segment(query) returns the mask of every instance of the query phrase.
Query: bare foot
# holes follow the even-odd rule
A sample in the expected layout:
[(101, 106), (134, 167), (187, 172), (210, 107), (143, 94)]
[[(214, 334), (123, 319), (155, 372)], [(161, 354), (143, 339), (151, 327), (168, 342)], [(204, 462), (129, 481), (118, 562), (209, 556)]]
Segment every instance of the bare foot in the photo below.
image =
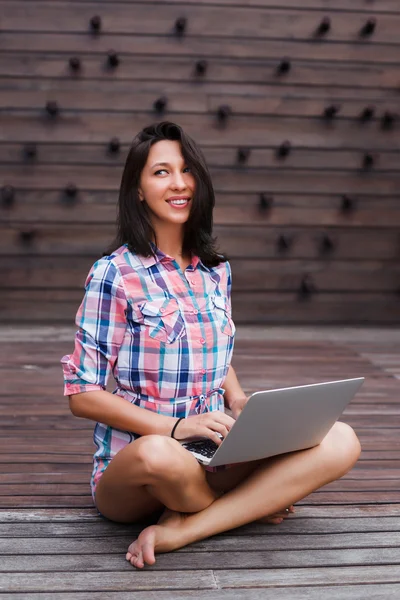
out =
[(257, 520), (256, 522), (259, 523), (279, 524), (292, 513), (296, 512), (295, 511), (294, 506), (292, 505), (288, 508), (288, 512), (285, 510), (262, 518)]
[(179, 548), (179, 529), (182, 522), (186, 519), (186, 515), (166, 508), (157, 523), (146, 528), (140, 533), (138, 537), (129, 547), (125, 559), (137, 568), (143, 568), (145, 563), (151, 565), (156, 562), (155, 557), (155, 552), (167, 552)]

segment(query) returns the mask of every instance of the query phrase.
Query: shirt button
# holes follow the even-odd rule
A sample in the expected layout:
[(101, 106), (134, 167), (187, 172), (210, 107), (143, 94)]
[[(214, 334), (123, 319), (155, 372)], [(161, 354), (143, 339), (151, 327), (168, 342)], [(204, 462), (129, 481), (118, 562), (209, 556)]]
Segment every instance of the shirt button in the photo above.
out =
[(205, 339), (204, 338), (200, 338), (200, 343), (204, 344), (205, 343)]
[(164, 308), (160, 308), (160, 312), (163, 313), (164, 313), (165, 309)]
[(204, 370), (203, 368), (201, 371), (202, 374), (205, 374), (206, 372), (205, 368)]
[(193, 314), (198, 314), (199, 311), (196, 309), (194, 309), (193, 312)]

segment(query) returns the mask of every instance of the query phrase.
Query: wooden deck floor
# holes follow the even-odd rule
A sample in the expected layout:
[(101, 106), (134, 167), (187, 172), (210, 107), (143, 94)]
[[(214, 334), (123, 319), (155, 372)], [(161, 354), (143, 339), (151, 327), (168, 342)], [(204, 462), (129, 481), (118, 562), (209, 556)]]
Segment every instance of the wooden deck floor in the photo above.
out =
[(1, 396), (0, 401), (0, 593), (9, 598), (88, 599), (132, 599), (173, 598), (242, 599), (337, 600), (367, 598), (371, 600), (400, 599), (400, 330), (276, 328), (238, 327), (233, 363), (245, 391), (366, 375), (366, 382), (341, 419), (354, 426), (364, 449), (358, 465), (344, 478), (313, 493), (296, 505), (296, 513), (279, 526), (252, 524), (159, 557), (155, 566), (137, 572), (124, 559), (125, 550), (140, 528), (110, 524), (97, 515), (92, 505), (88, 484), (91, 467), (92, 423), (70, 416), (66, 399), (62, 397), (60, 356), (71, 351), (74, 329), (46, 328), (28, 330), (0, 327)]

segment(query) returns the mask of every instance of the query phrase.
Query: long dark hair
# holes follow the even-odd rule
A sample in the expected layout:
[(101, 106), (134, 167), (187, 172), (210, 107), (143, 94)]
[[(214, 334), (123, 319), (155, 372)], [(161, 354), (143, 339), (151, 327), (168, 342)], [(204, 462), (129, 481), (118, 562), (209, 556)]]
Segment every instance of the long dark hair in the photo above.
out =
[(160, 140), (180, 140), (182, 155), (195, 179), (196, 185), (189, 218), (185, 225), (183, 244), (183, 255), (196, 254), (209, 269), (230, 259), (227, 256), (217, 252), (216, 238), (212, 237), (213, 219), (213, 209), (215, 205), (215, 197), (210, 175), (203, 153), (191, 137), (185, 133), (179, 125), (168, 121), (162, 121), (143, 128), (134, 138), (129, 151), (122, 176), (119, 194), (116, 236), (103, 255), (109, 254), (122, 245), (126, 243), (130, 251), (148, 257), (156, 255), (150, 243), (154, 239), (157, 247), (156, 234), (152, 226), (147, 203), (139, 201), (138, 188), (142, 171), (146, 163), (151, 146)]

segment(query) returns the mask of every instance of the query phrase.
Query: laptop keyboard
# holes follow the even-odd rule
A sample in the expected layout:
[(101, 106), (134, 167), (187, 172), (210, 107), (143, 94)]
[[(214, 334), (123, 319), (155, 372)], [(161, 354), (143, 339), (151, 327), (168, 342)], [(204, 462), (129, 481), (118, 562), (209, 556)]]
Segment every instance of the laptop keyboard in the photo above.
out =
[(212, 458), (217, 450), (218, 446), (215, 442), (209, 439), (204, 440), (200, 440), (191, 442), (184, 443), (181, 445), (189, 451), (195, 452), (199, 454), (208, 458)]

